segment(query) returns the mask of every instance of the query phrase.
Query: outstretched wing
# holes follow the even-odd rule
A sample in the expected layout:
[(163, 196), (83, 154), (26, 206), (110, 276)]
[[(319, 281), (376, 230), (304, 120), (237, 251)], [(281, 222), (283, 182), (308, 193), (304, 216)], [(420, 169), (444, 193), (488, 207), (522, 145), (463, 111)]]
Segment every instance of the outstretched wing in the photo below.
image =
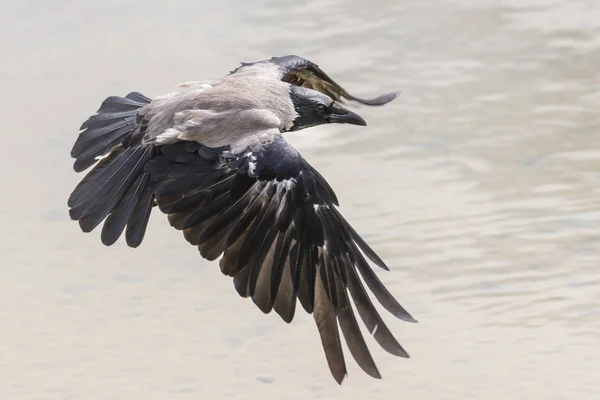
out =
[[(318, 91), (327, 95), (336, 101), (340, 102), (344, 99), (355, 101), (365, 105), (376, 106), (387, 104), (398, 96), (399, 92), (393, 92), (384, 94), (372, 99), (364, 99), (354, 96), (349, 93), (332, 79), (316, 64), (304, 58), (294, 55), (287, 55), (289, 56), (276, 57), (266, 60), (253, 63), (241, 63), (243, 65), (230, 73), (233, 74), (249, 70), (259, 74), (266, 73), (291, 84), (304, 87)], [(270, 64), (276, 66), (276, 69), (269, 68)]]
[(313, 313), (332, 375), (340, 384), (347, 372), (339, 336), (338, 323), (354, 358), (365, 372), (378, 379), (380, 375), (367, 347), (350, 304), (351, 297), (365, 325), (382, 347), (390, 353), (403, 357), (408, 355), (386, 326), (370, 299), (360, 277), (383, 306), (395, 316), (406, 321), (416, 322), (392, 296), (379, 280), (363, 255), (382, 268), (387, 269), (384, 263), (348, 223), (335, 207), (338, 203), (334, 192), (321, 175), (306, 162), (293, 147), (278, 135), (273, 142), (257, 151), (248, 151), (238, 155), (231, 154), (227, 149), (209, 149), (194, 142), (178, 143), (160, 147), (160, 154), (150, 161), (147, 168), (159, 208), (167, 215), (172, 226), (183, 231), (185, 238), (198, 248), (204, 259), (213, 260), (224, 254), (219, 264), (223, 273), (233, 277), (234, 285), (240, 296), (250, 297), (265, 314), (274, 309), (285, 322), (291, 322), (294, 316), (297, 298), (308, 313)]

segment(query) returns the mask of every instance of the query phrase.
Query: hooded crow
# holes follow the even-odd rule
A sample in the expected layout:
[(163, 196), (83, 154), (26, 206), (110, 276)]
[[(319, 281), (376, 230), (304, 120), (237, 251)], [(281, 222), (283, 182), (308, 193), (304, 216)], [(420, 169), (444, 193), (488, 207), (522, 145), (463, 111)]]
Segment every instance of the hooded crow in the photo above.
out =
[(221, 79), (184, 83), (185, 91), (151, 99), (137, 92), (106, 98), (95, 115), (85, 121), (71, 152), (77, 173), (93, 167), (73, 191), (68, 200), (70, 214), (84, 232), (90, 232), (102, 223), (101, 241), (109, 247), (125, 232), (126, 243), (132, 248), (141, 245), (152, 209), (156, 206), (167, 215), (170, 223), (208, 260), (219, 260), (221, 271), (232, 278), (236, 290), (242, 297), (250, 297), (264, 314), (274, 310), (287, 324), (293, 320), (297, 299), (306, 312), (313, 314), (332, 376), (339, 384), (347, 374), (338, 325), (356, 362), (370, 377), (381, 377), (360, 331), (350, 298), (369, 332), (387, 352), (402, 357), (409, 357), (386, 326), (367, 293), (364, 283), (385, 309), (403, 321), (416, 322), (381, 283), (367, 260), (385, 270), (387, 266), (338, 211), (336, 195), (324, 178), (284, 139), (282, 133), (330, 123), (366, 125), (362, 117), (340, 105), (345, 100), (376, 106), (391, 102), (398, 94), (391, 93), (367, 100), (351, 95), (322, 71), (316, 64), (297, 56), (284, 56), (242, 65)]

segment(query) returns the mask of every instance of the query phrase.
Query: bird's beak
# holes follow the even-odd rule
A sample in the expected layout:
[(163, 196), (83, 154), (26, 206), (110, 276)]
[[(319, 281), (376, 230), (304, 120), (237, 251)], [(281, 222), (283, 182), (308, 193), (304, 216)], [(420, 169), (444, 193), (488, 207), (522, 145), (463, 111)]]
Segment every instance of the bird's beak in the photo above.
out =
[(335, 104), (333, 108), (332, 112), (329, 116), (328, 121), (331, 123), (343, 123), (363, 126), (367, 125), (365, 121), (357, 114), (342, 107), (338, 104)]

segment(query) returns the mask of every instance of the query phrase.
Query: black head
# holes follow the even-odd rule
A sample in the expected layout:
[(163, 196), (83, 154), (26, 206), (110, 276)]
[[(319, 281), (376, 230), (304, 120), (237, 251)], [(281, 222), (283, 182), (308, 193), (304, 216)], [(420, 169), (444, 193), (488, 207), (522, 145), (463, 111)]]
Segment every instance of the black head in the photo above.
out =
[(317, 91), (297, 86), (290, 85), (290, 96), (295, 108), (297, 115), (290, 130), (295, 131), (319, 125), (331, 123), (344, 123), (365, 126), (366, 122), (357, 114), (346, 109), (326, 95)]

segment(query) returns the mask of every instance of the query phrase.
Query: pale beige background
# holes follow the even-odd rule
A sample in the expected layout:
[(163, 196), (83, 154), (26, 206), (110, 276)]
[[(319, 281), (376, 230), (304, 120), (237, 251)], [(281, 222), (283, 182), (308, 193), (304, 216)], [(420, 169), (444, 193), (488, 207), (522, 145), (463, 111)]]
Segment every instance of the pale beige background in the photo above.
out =
[[(187, 1), (169, 2), (152, 0), (54, 1), (1, 1), (0, 26), (1, 229), (0, 240), (0, 399), (368, 399), (600, 399), (600, 2), (596, 0), (449, 0)], [(343, 212), (393, 269), (378, 275), (421, 324), (412, 325), (384, 316), (413, 359), (393, 358), (368, 339), (384, 380), (372, 380), (350, 362), (350, 376), (340, 388), (329, 375), (312, 317), (302, 314), (288, 327), (275, 315), (264, 316), (250, 301), (240, 298), (215, 264), (206, 262), (156, 212), (144, 244), (133, 251), (120, 242), (110, 249), (102, 246), (96, 233), (85, 235), (68, 218), (66, 199), (81, 176), (72, 172), (69, 152), (79, 126), (107, 95), (139, 90), (151, 96), (167, 92), (179, 81), (219, 77), (242, 62), (295, 52), (314, 60), (352, 91), (366, 96), (398, 87), (404, 94), (387, 108), (358, 110), (370, 124), (367, 128), (327, 126), (290, 135), (290, 139), (338, 192)]]

